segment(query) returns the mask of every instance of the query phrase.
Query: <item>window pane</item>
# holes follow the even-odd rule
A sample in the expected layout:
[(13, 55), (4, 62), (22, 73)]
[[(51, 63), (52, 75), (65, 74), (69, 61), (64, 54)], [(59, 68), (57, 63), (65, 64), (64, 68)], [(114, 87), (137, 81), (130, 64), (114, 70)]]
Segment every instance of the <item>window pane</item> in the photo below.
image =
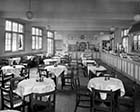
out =
[(36, 37), (36, 49), (40, 48), (39, 47), (39, 40), (37, 36)]
[(35, 49), (35, 36), (32, 36), (32, 49)]
[(135, 34), (134, 39), (135, 40), (137, 40), (137, 36)]
[(23, 35), (19, 34), (18, 37), (18, 48), (19, 50), (23, 50)]
[(18, 32), (24, 33), (23, 32), (23, 25), (21, 24), (19, 24)]
[(48, 30), (47, 35), (48, 37), (53, 38), (53, 33), (49, 31)]
[(53, 40), (52, 39), (48, 39), (48, 43), (47, 50), (48, 54), (53, 54)]
[(39, 32), (39, 36), (40, 36), (44, 35), (42, 34), (42, 30), (40, 28)]
[(32, 27), (32, 35), (35, 35), (35, 29), (36, 28)]
[(12, 47), (12, 51), (17, 51), (17, 35), (18, 34), (14, 33), (13, 34)]
[(40, 36), (39, 41), (39, 49), (43, 48), (42, 47), (42, 38)]
[(10, 51), (11, 49), (11, 33), (6, 33), (5, 40), (5, 49), (6, 51)]
[(6, 21), (5, 27), (6, 25), (5, 29), (8, 31), (11, 31), (11, 23), (12, 25), (11, 21), (6, 20)]
[(18, 24), (14, 22), (13, 23), (13, 31), (16, 32), (18, 31)]
[(36, 28), (36, 35), (39, 35), (39, 30), (40, 29)]

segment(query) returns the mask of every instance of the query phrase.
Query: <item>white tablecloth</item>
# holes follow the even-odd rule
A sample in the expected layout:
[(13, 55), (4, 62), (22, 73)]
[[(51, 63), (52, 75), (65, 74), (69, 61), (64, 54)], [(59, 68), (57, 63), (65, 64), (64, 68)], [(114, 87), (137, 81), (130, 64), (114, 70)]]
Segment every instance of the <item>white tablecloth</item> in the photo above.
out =
[(28, 95), (32, 93), (43, 93), (53, 91), (55, 90), (55, 85), (54, 81), (50, 78), (44, 78), (44, 81), (42, 82), (38, 82), (37, 83), (36, 78), (30, 78), (32, 79), (27, 79), (20, 82), (19, 83), (16, 90), (15, 91), (16, 93), (22, 97)]
[(54, 58), (50, 59), (44, 59), (43, 61), (45, 65), (49, 65), (51, 61), (52, 62), (60, 62), (60, 59)]
[[(101, 90), (110, 90), (114, 91), (118, 89), (122, 90), (121, 91), (121, 95), (122, 97), (125, 93), (124, 85), (123, 85), (122, 81), (116, 78), (110, 78), (110, 80), (105, 80), (105, 77), (98, 77), (90, 79), (87, 86), (89, 90), (90, 88), (90, 91), (92, 87), (93, 88)], [(106, 94), (101, 94), (101, 98), (105, 99), (106, 98)]]
[(18, 58), (10, 58), (8, 59), (9, 63), (9, 65), (13, 65), (14, 60), (18, 65), (20, 62), (21, 58), (20, 57)]
[(90, 63), (96, 64), (96, 62), (97, 61), (93, 60), (82, 59), (83, 66), (84, 64), (86, 67), (88, 63), (92, 64)]
[(97, 75), (98, 76), (101, 74), (99, 73), (96, 74), (97, 71), (106, 71), (107, 69), (103, 66), (99, 66), (99, 67), (91, 65), (87, 67), (88, 71), (89, 74), (89, 70), (90, 71)]
[(52, 66), (47, 66), (43, 69), (47, 69), (47, 71), (48, 71), (55, 74), (57, 78), (60, 74), (61, 76), (61, 74), (64, 70), (64, 74), (67, 74), (67, 70), (68, 71), (66, 67), (66, 66), (61, 65), (57, 65), (57, 67), (54, 67), (54, 65), (50, 65)]
[(23, 68), (25, 67), (22, 65), (14, 65), (12, 66), (4, 66), (1, 68), (4, 74), (12, 73), (16, 76), (19, 76), (20, 72), (22, 69)]

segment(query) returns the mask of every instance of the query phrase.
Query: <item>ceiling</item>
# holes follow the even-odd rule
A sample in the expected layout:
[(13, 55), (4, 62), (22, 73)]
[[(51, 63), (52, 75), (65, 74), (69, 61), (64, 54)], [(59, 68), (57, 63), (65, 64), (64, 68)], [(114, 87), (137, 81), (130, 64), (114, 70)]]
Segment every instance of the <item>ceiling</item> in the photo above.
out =
[[(49, 24), (52, 30), (80, 30), (89, 31), (93, 30), (98, 31), (109, 31), (111, 27), (119, 28), (123, 28), (128, 27), (135, 23), (133, 19), (134, 15), (140, 13), (140, 0), (31, 0), (31, 10), (33, 11), (34, 15), (33, 19), (29, 20), (30, 21), (36, 23), (36, 25), (39, 25), (47, 27)], [(29, 0), (0, 0), (0, 14), (2, 17), (15, 18), (19, 18), (27, 20), (25, 13), (29, 8)]]

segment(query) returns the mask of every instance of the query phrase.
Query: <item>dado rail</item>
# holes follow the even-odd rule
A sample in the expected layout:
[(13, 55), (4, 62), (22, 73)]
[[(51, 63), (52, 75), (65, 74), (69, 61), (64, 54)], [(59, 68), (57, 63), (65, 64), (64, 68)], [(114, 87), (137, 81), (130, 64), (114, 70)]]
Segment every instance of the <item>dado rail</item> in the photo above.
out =
[(140, 63), (127, 59), (116, 56), (110, 54), (104, 53), (102, 52), (100, 56), (102, 57), (100, 57), (102, 61), (112, 67), (118, 71), (123, 73), (125, 75), (133, 80), (136, 80), (140, 85)]

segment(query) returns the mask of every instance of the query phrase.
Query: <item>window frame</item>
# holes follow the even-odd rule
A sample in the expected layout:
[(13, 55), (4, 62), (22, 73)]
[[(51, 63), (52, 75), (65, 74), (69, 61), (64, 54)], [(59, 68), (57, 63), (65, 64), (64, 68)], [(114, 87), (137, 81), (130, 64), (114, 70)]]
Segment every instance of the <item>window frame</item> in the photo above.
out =
[[(47, 30), (47, 53), (50, 54), (52, 54), (53, 56), (54, 52), (54, 43), (55, 45), (54, 36), (54, 31), (50, 30)], [(49, 45), (48, 47), (49, 43), (48, 45), (48, 40), (51, 40), (53, 44), (52, 47), (52, 51), (50, 52), (48, 52), (49, 50), (48, 51)], [(50, 35), (50, 33), (51, 33), (51, 34)]]
[[(16, 52), (20, 52), (24, 50), (25, 48), (24, 49), (25, 45), (25, 41), (24, 43), (25, 39), (25, 24), (21, 22), (14, 20), (9, 19), (5, 19), (5, 25), (4, 40), (4, 52), (12, 52), (12, 53)], [(6, 34), (11, 34), (10, 38), (11, 36), (10, 42), (9, 49), (10, 47), (9, 51), (7, 48), (6, 50)], [(16, 42), (17, 46), (16, 44), (16, 50), (13, 50), (13, 44), (14, 38), (13, 40), (14, 36), (12, 35), (16, 34), (17, 35), (16, 38)], [(7, 21), (11, 22), (11, 29), (9, 30), (6, 29), (7, 25), (6, 27), (6, 23)], [(22, 45), (21, 50), (19, 46), (18, 48), (19, 42), (19, 35), (22, 35), (21, 42), (20, 40), (21, 43), (21, 47)], [(13, 28), (13, 23), (16, 23), (17, 25), (17, 31), (14, 31)], [(22, 30), (20, 33), (19, 29), (19, 25), (22, 25)]]
[[(121, 31), (122, 44), (123, 47), (125, 52), (128, 52), (128, 42), (129, 34), (128, 36), (129, 30), (129, 28), (126, 28)], [(126, 42), (124, 42), (124, 41), (125, 41)], [(124, 44), (125, 43), (125, 46)], [(127, 44), (126, 45), (126, 43), (127, 43)]]
[[(31, 28), (31, 38), (32, 38), (32, 45), (31, 48), (32, 50), (42, 50), (43, 49), (43, 29), (37, 26), (32, 26), (32, 28)], [(33, 36), (35, 39), (34, 40), (35, 40), (35, 42), (34, 41), (35, 45), (33, 45)], [(35, 29), (35, 34), (33, 34), (33, 28)], [(36, 41), (38, 40), (41, 39), (41, 43), (40, 43), (40, 41)], [(38, 32), (38, 34), (36, 33), (36, 30)], [(33, 48), (33, 46), (35, 47)], [(41, 46), (39, 47), (39, 46)], [(38, 31), (37, 30), (38, 30)], [(41, 32), (40, 31), (41, 31)], [(40, 33), (39, 33), (40, 32)], [(40, 44), (41, 44), (41, 45)]]

